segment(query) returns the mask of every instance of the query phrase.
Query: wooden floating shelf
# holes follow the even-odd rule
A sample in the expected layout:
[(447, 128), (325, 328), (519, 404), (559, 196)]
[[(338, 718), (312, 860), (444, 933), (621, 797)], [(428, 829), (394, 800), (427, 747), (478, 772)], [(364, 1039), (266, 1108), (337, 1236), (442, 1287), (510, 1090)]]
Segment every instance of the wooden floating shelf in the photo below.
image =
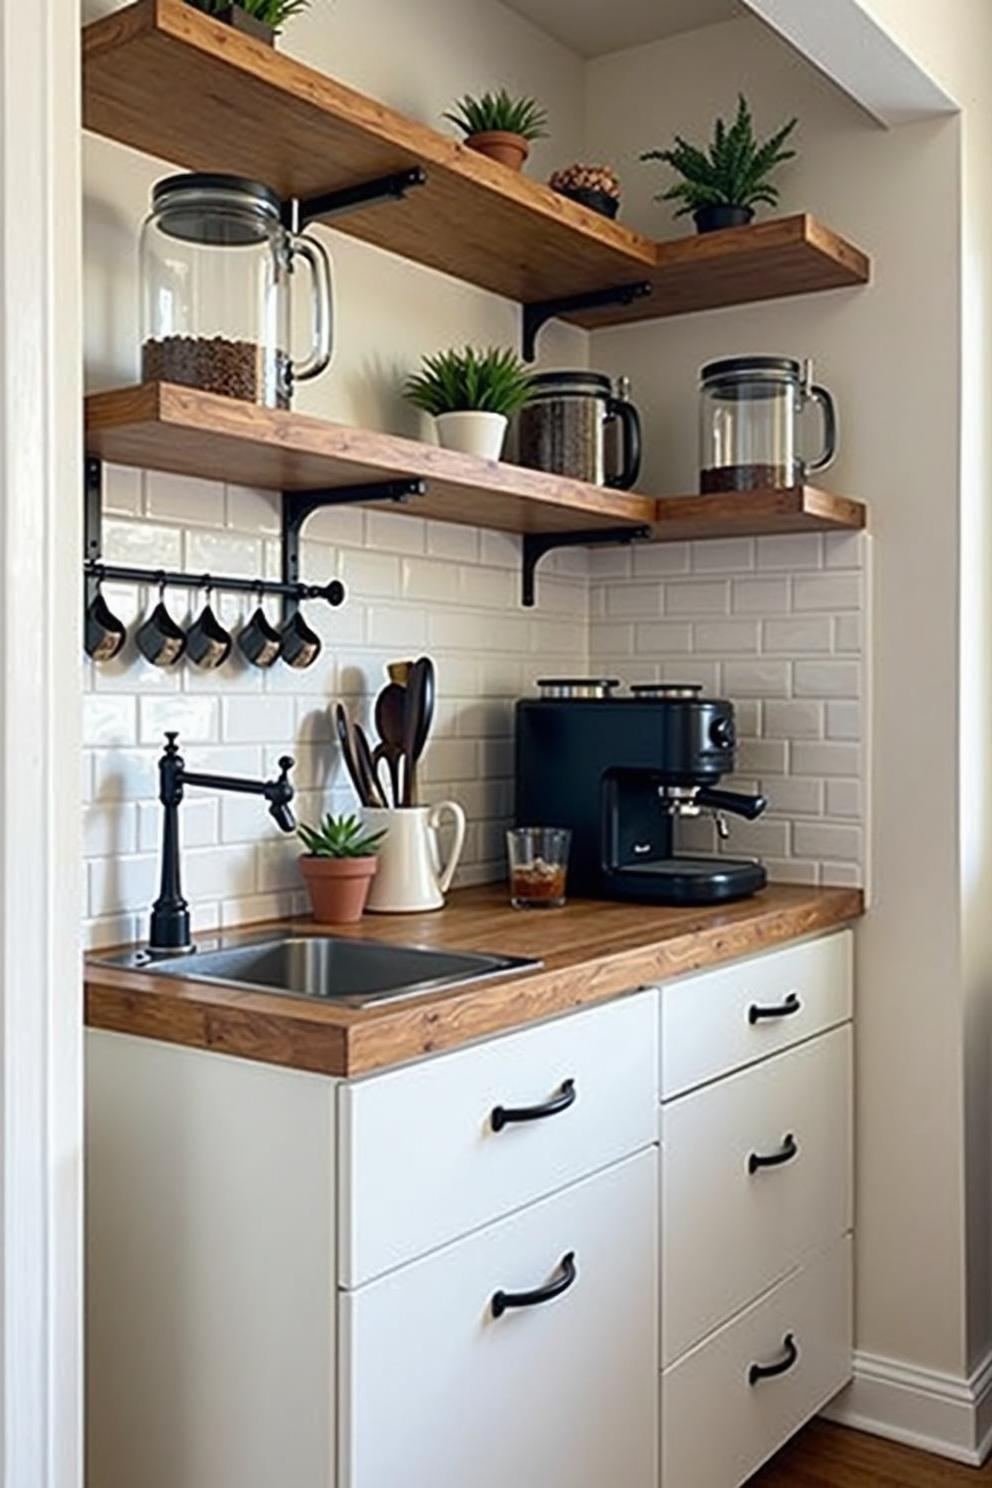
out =
[(865, 254), (805, 214), (661, 244), (562, 197), (538, 181), (499, 166), (458, 142), (191, 8), (184, 0), (140, 0), (85, 27), (83, 42), (83, 118), (87, 129), (190, 169), (232, 172), (264, 180), (287, 198), (316, 196), (416, 166), (425, 168), (428, 181), (405, 198), (355, 210), (335, 220), (334, 227), (370, 243), (526, 304), (644, 281), (653, 284), (653, 294), (629, 305), (573, 312), (563, 317), (585, 326), (607, 325), (866, 283), (871, 267)]
[(544, 534), (647, 524), (655, 518), (655, 500), (446, 450), (415, 440), (358, 429), (299, 413), (265, 409), (229, 398), (169, 384), (151, 383), (92, 395), (86, 399), (86, 452), (112, 463), (283, 491), (327, 489), (413, 477), (428, 481), (428, 491), (403, 508), (413, 515), (519, 533)]
[(807, 485), (789, 488), (772, 488), (726, 493), (662, 498), (657, 501), (652, 537), (653, 541), (680, 541), (745, 536), (862, 530), (867, 524), (866, 506), (861, 502)]
[(406, 478), (424, 479), (429, 489), (401, 509), (412, 515), (524, 534), (543, 535), (650, 526), (654, 542), (757, 534), (860, 529), (866, 524), (863, 504), (806, 486), (795, 489), (656, 499), (642, 494), (624, 493), (500, 462), (487, 461), (402, 437), (352, 428), (304, 414), (263, 409), (229, 398), (169, 384), (152, 383), (90, 395), (86, 401), (86, 453), (111, 463), (282, 491), (332, 489)]

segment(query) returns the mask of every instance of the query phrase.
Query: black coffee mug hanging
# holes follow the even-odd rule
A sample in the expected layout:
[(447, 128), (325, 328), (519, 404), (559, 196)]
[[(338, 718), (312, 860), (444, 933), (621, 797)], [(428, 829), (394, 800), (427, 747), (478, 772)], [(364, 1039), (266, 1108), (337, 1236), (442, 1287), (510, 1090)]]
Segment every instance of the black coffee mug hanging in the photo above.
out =
[(212, 586), (207, 582), (204, 608), (186, 635), (186, 653), (195, 664), (206, 669), (217, 669), (227, 660), (233, 645), (233, 638), (229, 631), (221, 624), (212, 607)]
[(322, 643), (319, 637), (309, 626), (304, 619), (301, 612), (297, 608), (290, 616), (283, 626), (280, 635), (282, 660), (295, 669), (305, 669), (316, 661), (322, 649)]
[(87, 655), (96, 662), (108, 662), (119, 654), (126, 640), (126, 627), (111, 611), (103, 595), (98, 580), (94, 596), (86, 610), (84, 625), (84, 644)]
[(257, 607), (242, 627), (238, 636), (238, 649), (248, 662), (260, 668), (268, 668), (278, 659), (282, 651), (283, 641), (279, 631), (270, 623), (262, 605), (262, 590), (260, 585), (257, 591)]
[(151, 614), (138, 629), (135, 639), (140, 652), (151, 664), (164, 667), (172, 665), (180, 659), (186, 647), (186, 635), (169, 613), (164, 602), (166, 583), (164, 579), (159, 579), (159, 599)]

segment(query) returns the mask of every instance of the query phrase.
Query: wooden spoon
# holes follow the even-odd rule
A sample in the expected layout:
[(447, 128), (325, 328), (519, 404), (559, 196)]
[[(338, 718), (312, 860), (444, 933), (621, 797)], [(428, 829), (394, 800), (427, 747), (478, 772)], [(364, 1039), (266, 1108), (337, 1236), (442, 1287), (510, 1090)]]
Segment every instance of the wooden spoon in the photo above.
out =
[(432, 665), (427, 658), (422, 658), (413, 663), (406, 688), (403, 751), (405, 765), (404, 788), (404, 806), (416, 805), (417, 793), (416, 781), (417, 743), (425, 738), (424, 723), (427, 702), (428, 670)]

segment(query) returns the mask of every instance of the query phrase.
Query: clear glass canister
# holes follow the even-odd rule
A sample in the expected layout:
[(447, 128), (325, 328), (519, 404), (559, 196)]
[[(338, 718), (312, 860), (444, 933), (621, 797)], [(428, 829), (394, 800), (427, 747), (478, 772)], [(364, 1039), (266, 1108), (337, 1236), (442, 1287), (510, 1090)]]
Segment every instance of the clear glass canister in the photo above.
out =
[[(140, 246), (142, 314), (142, 380), (178, 383), (273, 408), (289, 408), (294, 381), (315, 377), (330, 364), (333, 342), (331, 265), (323, 246), (314, 239), (293, 235), (283, 226), (280, 197), (265, 185), (229, 175), (185, 174), (161, 180), (154, 188), (151, 212), (143, 225)], [(292, 273), (297, 257), (309, 264), (313, 285), (313, 351), (304, 364), (292, 364)]]
[(516, 417), (517, 461), (523, 466), (625, 491), (636, 483), (641, 461), (641, 429), (638, 411), (621, 389), (615, 394), (610, 377), (593, 372), (567, 371), (538, 374), (534, 377), (532, 399)]
[[(787, 487), (802, 484), (808, 473), (826, 468), (836, 455), (837, 423), (834, 401), (826, 389), (813, 383), (811, 362), (779, 357), (752, 356), (726, 359), (705, 365), (701, 372), (700, 409), (700, 490), (704, 493)], [(823, 417), (823, 445), (815, 459), (805, 459), (799, 450), (800, 416), (810, 402), (819, 404)]]

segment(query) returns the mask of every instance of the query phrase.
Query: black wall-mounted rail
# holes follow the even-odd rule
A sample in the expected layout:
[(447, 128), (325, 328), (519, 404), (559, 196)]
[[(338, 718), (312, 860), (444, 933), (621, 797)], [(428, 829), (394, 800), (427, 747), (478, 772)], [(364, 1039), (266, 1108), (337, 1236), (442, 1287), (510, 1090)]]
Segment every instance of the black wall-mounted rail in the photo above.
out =
[(535, 602), (535, 576), (537, 565), (546, 554), (554, 549), (579, 546), (625, 545), (650, 537), (651, 529), (646, 525), (583, 531), (541, 534), (525, 534), (523, 544), (522, 589), (522, 603), (524, 607), (533, 607)]
[(647, 280), (624, 285), (525, 304), (522, 308), (522, 353), (524, 361), (533, 362), (536, 358), (537, 337), (540, 331), (549, 320), (577, 312), (620, 305), (628, 305), (652, 293), (652, 286)]

